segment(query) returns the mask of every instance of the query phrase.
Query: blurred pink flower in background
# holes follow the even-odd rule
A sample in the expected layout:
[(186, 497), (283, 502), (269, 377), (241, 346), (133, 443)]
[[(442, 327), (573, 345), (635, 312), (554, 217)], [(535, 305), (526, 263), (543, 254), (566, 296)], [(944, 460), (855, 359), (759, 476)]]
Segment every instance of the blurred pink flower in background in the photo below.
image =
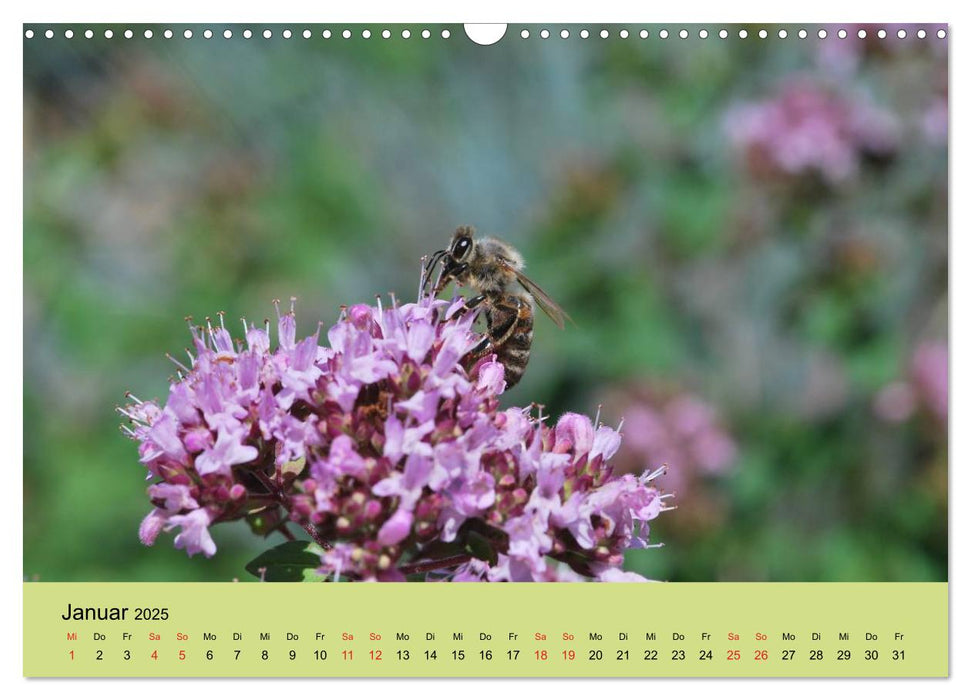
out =
[(613, 461), (617, 472), (649, 473), (663, 466), (667, 471), (654, 480), (657, 485), (674, 496), (678, 508), (667, 515), (672, 523), (678, 522), (675, 530), (683, 534), (688, 531), (709, 529), (722, 521), (726, 513), (724, 498), (712, 484), (712, 478), (729, 474), (736, 460), (738, 449), (734, 440), (723, 424), (714, 406), (698, 396), (680, 389), (652, 383), (618, 390), (611, 395), (606, 404), (618, 417), (623, 416), (623, 442)]
[(925, 109), (921, 117), (920, 126), (923, 135), (931, 144), (946, 146), (948, 138), (948, 100), (946, 96), (939, 96)]
[(784, 86), (778, 93), (763, 100), (740, 104), (729, 110), (725, 118), (725, 128), (732, 143), (745, 157), (747, 165), (755, 175), (764, 176), (817, 174), (830, 184), (839, 184), (855, 176), (864, 155), (887, 156), (896, 150), (901, 134), (900, 124), (893, 114), (876, 106), (866, 99), (842, 94), (807, 80), (800, 80)]
[(946, 424), (948, 416), (948, 348), (945, 342), (926, 342), (919, 346), (912, 359), (910, 371), (912, 380), (923, 405), (928, 409), (939, 419)]
[(908, 376), (892, 383), (882, 389), (877, 395), (874, 401), (874, 410), (883, 420), (893, 423), (900, 423), (909, 419), (920, 410), (927, 411), (946, 429), (948, 416), (948, 347), (946, 341), (925, 341), (918, 346), (911, 359)]
[[(627, 441), (622, 451), (640, 463), (645, 470), (667, 465), (669, 471), (659, 479), (667, 489), (677, 492), (684, 490), (694, 475), (709, 475), (722, 473), (730, 467), (736, 455), (736, 444), (720, 426), (714, 408), (691, 394), (679, 394), (667, 402), (657, 403), (640, 402), (632, 404), (626, 412), (623, 432)], [(625, 464), (624, 454), (620, 463)]]
[(905, 381), (895, 381), (882, 389), (877, 395), (874, 401), (874, 410), (880, 418), (888, 422), (899, 423), (907, 420), (912, 416), (916, 408), (916, 398), (911, 385)]

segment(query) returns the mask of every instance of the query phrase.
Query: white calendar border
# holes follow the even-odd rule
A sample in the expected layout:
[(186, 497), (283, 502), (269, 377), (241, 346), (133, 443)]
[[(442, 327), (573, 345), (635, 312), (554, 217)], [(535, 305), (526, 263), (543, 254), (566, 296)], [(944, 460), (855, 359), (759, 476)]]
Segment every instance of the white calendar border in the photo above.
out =
[[(969, 65), (961, 33), (971, 33), (971, 25), (957, 3), (933, 0), (848, 3), (844, 0), (806, 0), (807, 8), (765, 0), (737, 0), (733, 2), (656, 3), (609, 0), (581, 3), (492, 0), (468, 6), (449, 0), (407, 4), (378, 0), (341, 7), (334, 3), (276, 2), (240, 10), (239, 3), (223, 0), (203, 4), (192, 0), (167, 0), (153, 4), (116, 0), (89, 0), (84, 3), (57, 1), (3, 8), (1, 95), (19, 97), (1, 111), (3, 124), (0, 136), (6, 144), (2, 192), (3, 210), (13, 221), (8, 231), (11, 241), (0, 272), (1, 298), (22, 303), (22, 57), (20, 35), (22, 22), (98, 22), (122, 20), (134, 22), (285, 21), (324, 22), (557, 22), (726, 22), (749, 21), (797, 23), (879, 21), (896, 22), (918, 21), (951, 22), (951, 123), (969, 123), (968, 89), (953, 78), (959, 74), (967, 84)], [(386, 692), (405, 697), (461, 695), (464, 699), (491, 698), (498, 693), (557, 693), (557, 699), (588, 698), (593, 693), (740, 693), (754, 698), (783, 696), (816, 700), (819, 692), (879, 692), (883, 698), (910, 698), (916, 693), (930, 692), (935, 696), (968, 696), (971, 673), (954, 662), (970, 655), (967, 581), (971, 575), (968, 552), (970, 515), (961, 505), (970, 496), (968, 470), (971, 464), (971, 430), (952, 430), (949, 511), (952, 526), (949, 540), (951, 590), (962, 589), (962, 599), (951, 596), (951, 681), (825, 680), (802, 682), (768, 679), (722, 681), (699, 679), (603, 680), (508, 680), (487, 683), (458, 680), (408, 681), (392, 680), (326, 680), (326, 690), (313, 680), (177, 680), (177, 685), (139, 680), (27, 681), (22, 678), (22, 633), (18, 637), (22, 578), (22, 507), (3, 509), (4, 528), (0, 555), (7, 564), (0, 607), (0, 628), (8, 632), (2, 661), (4, 685), (33, 697), (60, 698), (66, 693), (96, 693), (103, 698), (167, 698), (174, 692), (230, 691), (240, 698), (263, 696), (272, 688), (277, 692)], [(951, 231), (961, 233), (951, 237), (949, 309), (971, 309), (971, 219), (968, 198), (952, 194), (971, 191), (969, 137), (965, 131), (951, 132)], [(4, 443), (17, 446), (7, 465), (22, 493), (22, 474), (15, 457), (22, 463), (23, 316), (4, 319), (9, 338), (1, 347), (0, 396), (8, 398), (0, 412)], [(969, 415), (971, 369), (951, 364), (951, 420)], [(952, 358), (969, 356), (971, 314), (965, 312), (963, 320), (954, 315), (949, 339)], [(965, 553), (960, 558), (956, 539)]]

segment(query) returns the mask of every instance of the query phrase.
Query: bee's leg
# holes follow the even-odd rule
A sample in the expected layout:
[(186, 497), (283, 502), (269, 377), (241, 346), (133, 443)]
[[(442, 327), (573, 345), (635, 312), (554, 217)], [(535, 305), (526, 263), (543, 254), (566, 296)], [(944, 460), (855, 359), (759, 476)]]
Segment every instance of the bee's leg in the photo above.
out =
[[(476, 360), (484, 356), (492, 353), (492, 343), (488, 329), (480, 341), (468, 351), (466, 357)], [(473, 311), (487, 301), (488, 297), (485, 295), (478, 295), (467, 300), (464, 307), (458, 312), (463, 314)], [(486, 313), (487, 317), (490, 316), (491, 308), (487, 308)]]
[(443, 264), (435, 283), (432, 293), (432, 295), (437, 297), (451, 281), (467, 271), (469, 267), (467, 263), (453, 264), (451, 260), (447, 258)]
[(426, 284), (427, 270), (428, 256), (422, 256), (420, 262), (421, 270), (419, 280), (419, 285), (417, 299), (420, 302), (424, 296), (424, 289)]
[(491, 354), (492, 350), (492, 341), (486, 334), (479, 342), (468, 351), (467, 356), (468, 357), (476, 360), (486, 355)]
[[(515, 333), (519, 324), (522, 302), (515, 298), (514, 303), (502, 302), (493, 302), (489, 307), (490, 320), (488, 330), (485, 336), (468, 352), (467, 356), (475, 360), (495, 352), (495, 348), (500, 347)], [(469, 301), (475, 301), (477, 297)]]
[(440, 262), (446, 253), (446, 250), (438, 250), (429, 257), (422, 259), (423, 264), (420, 279), (420, 289), (419, 296), (423, 297), (427, 294), (428, 286), (431, 280), (431, 275), (435, 268)]
[(469, 299), (465, 300), (464, 306), (457, 311), (453, 316), (463, 315), (474, 310), (484, 302), (488, 298), (484, 295), (478, 295)]

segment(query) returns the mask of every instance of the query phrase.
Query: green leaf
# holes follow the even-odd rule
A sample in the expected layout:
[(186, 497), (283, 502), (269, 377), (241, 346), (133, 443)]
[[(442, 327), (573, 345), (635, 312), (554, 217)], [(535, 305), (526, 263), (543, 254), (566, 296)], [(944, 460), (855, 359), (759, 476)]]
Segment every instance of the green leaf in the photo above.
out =
[(264, 552), (244, 566), (247, 571), (256, 577), (268, 582), (311, 582), (324, 581), (326, 577), (318, 573), (322, 549), (315, 543), (307, 541), (288, 541)]

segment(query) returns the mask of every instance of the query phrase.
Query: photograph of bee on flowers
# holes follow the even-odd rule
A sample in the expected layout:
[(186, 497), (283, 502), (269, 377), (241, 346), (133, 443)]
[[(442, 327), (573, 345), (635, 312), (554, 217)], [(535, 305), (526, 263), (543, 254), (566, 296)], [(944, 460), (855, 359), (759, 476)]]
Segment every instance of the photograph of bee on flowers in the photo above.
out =
[(181, 27), (91, 28), (24, 40), (24, 442), (24, 578), (29, 581), (946, 581), (947, 575), (948, 411), (947, 337), (948, 62), (940, 27), (888, 26), (810, 27), (805, 39), (776, 27), (689, 28), (688, 39), (658, 26), (511, 26), (498, 45), (477, 46), (456, 26), (213, 26)]

